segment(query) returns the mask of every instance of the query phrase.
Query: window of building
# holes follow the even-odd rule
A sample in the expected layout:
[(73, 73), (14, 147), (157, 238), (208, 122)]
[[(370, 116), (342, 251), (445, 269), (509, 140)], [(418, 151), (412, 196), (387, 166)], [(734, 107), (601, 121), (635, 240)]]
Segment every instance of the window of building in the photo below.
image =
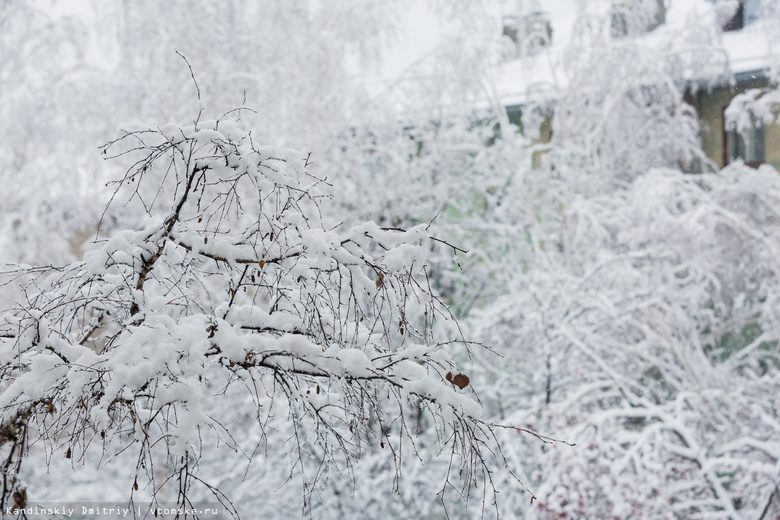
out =
[(742, 29), (744, 26), (744, 2), (740, 1), (739, 5), (734, 13), (722, 25), (723, 32), (738, 30)]
[(745, 25), (748, 25), (758, 20), (761, 6), (761, 0), (744, 0), (744, 9), (744, 17)]
[(741, 133), (736, 130), (727, 131), (725, 135), (726, 140), (725, 147), (725, 163), (727, 164), (740, 159), (746, 164), (752, 167), (756, 167), (763, 163), (765, 159), (764, 151), (765, 147), (764, 126), (755, 125)]
[(517, 53), (524, 55), (532, 55), (551, 44), (552, 40), (552, 29), (549, 14), (542, 11), (532, 11), (520, 17), (514, 16), (504, 16), (503, 34), (510, 39), (514, 43)]
[(731, 31), (740, 30), (746, 26), (758, 20), (761, 4), (760, 0), (739, 0), (736, 10), (730, 12), (728, 17), (722, 20), (721, 24), (723, 31)]
[(628, 35), (628, 26), (626, 12), (616, 4), (612, 4), (611, 21), (611, 35), (614, 37), (622, 37)]
[(611, 7), (611, 36), (618, 37), (633, 36), (651, 31), (665, 23), (666, 9), (666, 0), (613, 0)]
[(552, 40), (552, 29), (550, 19), (547, 13), (538, 11), (527, 14), (524, 19), (524, 38), (522, 43), (525, 54), (533, 54), (550, 45)]
[(518, 39), (518, 21), (516, 16), (508, 15), (503, 16), (503, 35), (509, 38), (513, 42), (517, 45)]

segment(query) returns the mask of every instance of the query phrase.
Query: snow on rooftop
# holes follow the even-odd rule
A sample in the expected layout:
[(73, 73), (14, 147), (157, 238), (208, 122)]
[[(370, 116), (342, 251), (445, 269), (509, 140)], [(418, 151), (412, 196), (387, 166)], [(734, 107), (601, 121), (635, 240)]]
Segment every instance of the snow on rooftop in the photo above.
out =
[(736, 74), (766, 69), (770, 65), (773, 52), (766, 36), (767, 31), (771, 30), (767, 21), (762, 20), (747, 26), (741, 30), (723, 33), (723, 45), (729, 56), (732, 72)]

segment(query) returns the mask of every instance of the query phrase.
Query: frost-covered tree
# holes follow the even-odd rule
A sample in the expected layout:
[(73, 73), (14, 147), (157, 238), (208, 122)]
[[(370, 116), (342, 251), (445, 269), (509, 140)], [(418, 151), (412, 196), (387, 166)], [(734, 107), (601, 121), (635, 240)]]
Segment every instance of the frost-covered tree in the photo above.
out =
[(555, 270), (538, 268), (518, 277), (512, 293), (480, 313), (480, 338), (495, 346), (506, 357), (499, 367), (484, 368), (487, 377), (506, 381), (495, 388), (494, 406), (505, 420), (556, 433), (577, 444), (577, 448), (560, 446), (544, 452), (531, 445), (522, 450), (529, 473), (534, 471), (541, 516), (625, 516), (662, 517), (670, 510), (684, 516), (703, 515), (754, 515), (764, 507), (774, 485), (777, 425), (774, 397), (779, 359), (772, 288), (777, 284), (776, 225), (772, 209), (780, 192), (775, 171), (734, 168), (714, 176), (683, 176), (675, 170), (659, 170), (642, 176), (623, 192), (582, 200), (566, 212), (566, 247), (550, 252)]
[[(525, 210), (515, 212), (516, 234), (529, 242), (524, 261), (506, 265), (516, 273), (502, 297), (475, 312), (472, 333), (504, 356), (500, 363), (481, 362), (474, 372), (476, 381), (494, 381), (485, 404), (500, 419), (554, 433), (578, 446), (529, 444), (520, 438), (511, 456), (539, 499), (531, 506), (521, 499), (504, 502), (505, 511), (531, 518), (668, 518), (771, 518), (777, 508), (778, 416), (778, 325), (773, 294), (778, 292), (777, 204), (780, 193), (777, 172), (766, 166), (756, 171), (737, 164), (715, 174), (697, 173), (707, 169), (697, 142), (695, 112), (684, 103), (684, 88), (695, 88), (686, 73), (709, 82), (723, 74), (722, 50), (718, 50), (714, 7), (698, 2), (686, 31), (667, 41), (628, 34), (616, 39), (605, 38), (605, 18), (583, 16), (565, 58), (571, 61), (565, 81), (537, 106), (526, 107), (527, 120), (552, 113), (553, 138), (543, 148), (542, 169), (524, 175), (535, 197), (516, 187), (509, 191)], [(733, 123), (774, 120), (771, 91), (739, 97), (729, 110)], [(501, 433), (504, 444), (514, 440), (510, 431)]]
[[(82, 263), (65, 261), (65, 245), (39, 230), (69, 202), (43, 196), (32, 181), (26, 189), (55, 209), (46, 221), (19, 200), (3, 222), (10, 245), (61, 267), (7, 272), (4, 301), (14, 308), (4, 330), (8, 379), (30, 381), (47, 360), (55, 367), (30, 384), (4, 390), (7, 451), (29, 423), (28, 462), (49, 460), (52, 476), (23, 464), (21, 476), (59, 492), (68, 474), (71, 497), (94, 485), (95, 454), (113, 454), (99, 472), (115, 497), (148, 498), (150, 475), (158, 484), (174, 473), (230, 492), (234, 505), (265, 517), (380, 517), (493, 516), (539, 518), (678, 517), (771, 518), (777, 508), (778, 434), (777, 208), (780, 202), (776, 171), (733, 166), (715, 174), (699, 148), (697, 115), (685, 101), (685, 88), (709, 88), (730, 74), (718, 27), (737, 2), (612, 2), (579, 2), (569, 44), (552, 57), (561, 61), (555, 84), (529, 94), (523, 112), (525, 137), (510, 130), (501, 111), (475, 112), (473, 107), (499, 106), (487, 71), (500, 35), (475, 2), (438, 2), (454, 28), (440, 48), (377, 98), (366, 96), (349, 81), (349, 61), (372, 64), (401, 4), (342, 2), (329, 10), (320, 2), (225, 3), (199, 11), (180, 4), (97, 4), (97, 31), (118, 68), (71, 84), (94, 92), (84, 141), (113, 134), (115, 126), (139, 128), (139, 121), (182, 120), (193, 89), (173, 46), (189, 56), (213, 114), (246, 100), (258, 113), (241, 110), (217, 121), (133, 133), (112, 144), (108, 152), (141, 161), (116, 183), (117, 192)], [(502, 455), (480, 451), (478, 460), (506, 469), (475, 483), (463, 470), (477, 503), (437, 497), (443, 480), (461, 475), (440, 448), (451, 432), (485, 432), (478, 424), (509, 424), (561, 438), (573, 446), (523, 434), (515, 428), (493, 428)], [(52, 158), (20, 153), (17, 144), (39, 136), (33, 120), (17, 128), (4, 128), (3, 154), (26, 173), (65, 161), (65, 140)], [(727, 113), (735, 129), (776, 120), (776, 92), (766, 88), (737, 98)], [(19, 62), (26, 79), (17, 87), (3, 67), (4, 113), (15, 116), (63, 89), (23, 89), (46, 75)], [(41, 58), (22, 33), (3, 31), (0, 40)], [(258, 146), (261, 141), (313, 148), (312, 158)], [(542, 121), (553, 128), (550, 143), (528, 144)], [(484, 423), (471, 422), (468, 396), (480, 398)], [(58, 119), (55, 133), (80, 127), (77, 118)], [(101, 89), (119, 94), (128, 104), (98, 101)], [(93, 410), (68, 424), (65, 432), (61, 413)], [(136, 350), (150, 363), (124, 370)], [(468, 348), (462, 336), (482, 342), (491, 349)], [(766, 18), (776, 15), (776, 2), (762, 2)], [(649, 35), (661, 8), (668, 21)], [(153, 436), (176, 442), (162, 453)], [(158, 499), (176, 498), (167, 485), (159, 488)], [(100, 365), (90, 373), (73, 355)], [(19, 248), (11, 230), (35, 245)], [(539, 499), (516, 491), (517, 478)], [(522, 58), (547, 57), (544, 46)], [(36, 31), (48, 18), (28, 18)], [(208, 487), (187, 490), (198, 499)], [(502, 492), (494, 509), (492, 486)]]
[[(437, 418), (433, 402), (390, 381), (401, 366), (435, 377), (445, 392), (471, 393), (454, 366), (469, 357), (468, 349), (445, 344), (463, 338), (449, 312), (433, 297), (444, 289), (456, 312), (468, 307), (456, 293), (484, 294), (482, 253), (465, 276), (449, 276), (457, 250), (444, 244), (480, 235), (480, 226), (463, 233), (457, 223), (496, 211), (511, 173), (493, 160), (510, 162), (518, 150), (483, 147), (493, 137), (492, 120), (447, 116), (435, 106), (409, 126), (407, 116), (391, 116), (352, 85), (345, 57), (370, 65), (379, 54), (376, 43), (392, 32), (395, 3), (363, 9), (364, 3), (341, 3), (337, 9), (281, 2), (262, 5), (229, 2), (200, 11), (183, 4), (94, 4), (91, 18), (78, 21), (28, 6), (31, 22), (4, 34), (4, 52), (19, 52), (18, 67), (31, 78), (13, 83), (11, 62), (4, 62), (4, 113), (30, 127), (4, 127), (4, 158), (16, 161), (2, 171), (33, 179), (2, 221), (10, 230), (5, 259), (57, 266), (8, 269), (3, 308), (9, 308), (5, 345), (19, 345), (25, 360), (7, 365), (6, 381), (18, 381), (5, 392), (8, 461), (7, 502), (30, 483), (28, 499), (59, 500), (67, 484), (67, 497), (84, 499), (100, 477), (105, 497), (176, 499), (176, 486), (165, 479), (172, 475), (230, 490), (237, 507), (272, 507), (324, 511), (328, 488), (342, 492), (337, 509), (348, 503), (349, 482), (371, 480), (398, 489), (403, 476), (414, 471), (414, 455), (404, 465), (388, 452), (414, 454), (427, 462), (440, 455), (442, 442), (454, 441), (460, 453), (472, 441)], [(174, 127), (132, 133), (111, 147), (141, 162), (120, 179), (112, 204), (103, 215), (88, 201), (113, 192), (100, 189), (113, 162), (98, 165), (91, 157), (75, 162), (73, 150), (88, 150), (118, 126), (134, 128), (148, 120), (182, 120), (193, 88), (175, 48), (188, 55), (201, 82), (203, 104), (224, 109), (244, 99), (258, 110), (237, 112), (252, 134), (229, 128), (229, 118), (176, 132)], [(421, 70), (452, 81), (431, 81), (426, 103), (440, 96), (459, 101), (465, 79), (479, 87), (478, 51), (462, 54), (454, 33), (438, 60), (421, 64)], [(236, 157), (261, 152), (254, 143), (270, 141), (314, 148), (314, 164), (268, 156), (260, 173), (230, 170)], [(51, 102), (56, 125), (46, 127), (58, 145), (51, 154), (19, 155), (31, 138), (42, 139), (41, 119), (18, 116), (43, 102)], [(72, 41), (73, 54), (38, 70), (36, 35), (48, 24), (62, 31), (48, 31), (53, 47), (74, 33), (92, 38)], [(387, 370), (353, 378), (344, 370), (358, 366), (327, 347), (339, 342), (353, 354), (365, 353)], [(261, 337), (277, 337), (291, 349), (265, 360), (254, 355)], [(437, 475), (468, 482), (476, 476), (447, 466), (446, 457), (433, 468)], [(44, 379), (27, 369), (50, 354), (58, 365)], [(325, 348), (321, 373), (306, 361), (305, 345)], [(274, 323), (253, 326), (248, 298)], [(474, 22), (476, 6), (445, 4), (450, 16), (467, 12)], [(436, 508), (438, 488), (410, 498)], [(388, 185), (381, 172), (393, 172), (410, 182)], [(379, 137), (375, 150), (359, 140), (363, 131)], [(95, 473), (103, 444), (111, 462)], [(228, 168), (214, 174), (203, 165), (224, 161)], [(3, 11), (9, 25), (23, 14), (19, 9)], [(330, 206), (319, 191), (336, 191), (336, 204)], [(50, 474), (38, 470), (40, 460), (54, 461)], [(100, 41), (101, 57), (87, 56), (93, 43)], [(210, 437), (230, 452), (206, 449)], [(14, 477), (22, 456), (30, 458), (20, 477)], [(358, 455), (375, 469), (354, 469)], [(260, 384), (278, 385), (279, 394), (264, 393)], [(74, 226), (62, 226), (74, 209), (79, 210)], [(147, 359), (135, 372), (123, 369), (140, 358)], [(413, 343), (419, 346), (402, 355), (390, 353)], [(37, 200), (49, 212), (44, 220), (36, 210)], [(219, 347), (219, 334), (237, 334)], [(155, 340), (166, 337), (166, 349), (157, 349)], [(79, 25), (79, 31), (66, 31), (65, 22)], [(452, 361), (433, 352), (452, 351)], [(277, 175), (260, 184), (259, 175)]]
[(202, 100), (217, 114), (244, 103), (256, 109), (257, 115), (245, 114), (259, 140), (313, 151), (319, 157), (334, 136), (357, 121), (371, 107), (364, 90), (357, 86), (348, 64), (355, 60), (369, 68), (381, 62), (380, 44), (392, 36), (403, 0), (366, 7), (365, 2), (342, 2), (326, 9), (318, 2), (226, 2), (193, 6), (187, 2), (83, 2), (79, 10), (69, 11), (65, 2), (5, 2), (0, 5), (0, 82), (3, 92), (0, 109), (4, 123), (0, 129), (0, 169), (4, 184), (16, 187), (3, 201), (2, 261), (44, 262), (54, 257), (71, 260), (82, 255), (81, 245), (93, 235), (101, 205), (90, 204), (113, 165), (101, 163), (96, 148), (119, 130), (147, 125), (149, 121), (182, 121), (192, 116), (194, 92), (177, 50), (189, 57), (203, 87)]
[(138, 206), (146, 213), (142, 229), (117, 232), (93, 245), (82, 261), (55, 267), (19, 267), (3, 273), (9, 283), (18, 284), (21, 296), (2, 318), (2, 371), (5, 387), (0, 399), (5, 453), (2, 506), (21, 506), (39, 493), (34, 482), (24, 481), (24, 459), (31, 448), (76, 461), (86, 460), (93, 449), (108, 463), (132, 455), (136, 467), (126, 484), (129, 496), (186, 505), (210, 492), (234, 513), (230, 495), (197, 472), (203, 453), (220, 449), (242, 453), (251, 461), (252, 449), (286, 454), (291, 474), (301, 472), (303, 512), (317, 505), (319, 489), (334, 471), (351, 473), (354, 461), (376, 444), (388, 451), (387, 460), (399, 470), (402, 458), (416, 452), (417, 422), (424, 415), (438, 435), (438, 449), (449, 449), (451, 469), (443, 474), (446, 488), (462, 481), (462, 497), (478, 480), (489, 487), (492, 473), (487, 464), (496, 451), (491, 424), (483, 422), (467, 376), (459, 371), (451, 352), (471, 348), (460, 334), (437, 337), (435, 323), (453, 318), (431, 289), (425, 263), (431, 241), (425, 222), (407, 230), (366, 222), (341, 233), (323, 227), (322, 208), (327, 202), (328, 181), (310, 173), (307, 156), (259, 145), (230, 117), (129, 133), (104, 147), (104, 154), (129, 159), (134, 165), (117, 181), (111, 205)]

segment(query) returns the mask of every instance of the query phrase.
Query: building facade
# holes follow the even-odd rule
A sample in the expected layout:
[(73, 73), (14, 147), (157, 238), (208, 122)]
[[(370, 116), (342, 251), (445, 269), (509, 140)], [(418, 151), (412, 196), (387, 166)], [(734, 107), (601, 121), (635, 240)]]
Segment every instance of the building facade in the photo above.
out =
[[(722, 57), (722, 63), (713, 64), (723, 71), (705, 78), (697, 77), (696, 67), (688, 67), (684, 90), (684, 100), (695, 109), (699, 118), (701, 147), (710, 163), (696, 166), (704, 171), (718, 169), (739, 160), (752, 167), (768, 164), (780, 170), (780, 125), (759, 117), (749, 127), (736, 130), (727, 122), (726, 109), (735, 97), (748, 92), (769, 91), (774, 87), (769, 70), (780, 59), (776, 59), (768, 35), (772, 30), (771, 21), (764, 18), (760, 0), (742, 0), (730, 3), (711, 1), (711, 14), (716, 16), (721, 30), (713, 46)], [(566, 46), (570, 46), (576, 21), (571, 15), (577, 12), (576, 2), (569, 0), (552, 0), (548, 2), (520, 2), (507, 8), (511, 14), (504, 16), (504, 33), (509, 49), (501, 91), (511, 121), (521, 126), (522, 114), (527, 98), (546, 88), (553, 91), (566, 75), (564, 69)], [(601, 2), (604, 30), (615, 42), (634, 37), (642, 44), (656, 45), (658, 41), (692, 28), (687, 27), (693, 14), (687, 8), (696, 3), (688, 0), (606, 0)], [(550, 116), (543, 120), (537, 139), (542, 143), (550, 141), (554, 126), (551, 120), (554, 108)], [(539, 154), (534, 157), (535, 165), (539, 163)]]

